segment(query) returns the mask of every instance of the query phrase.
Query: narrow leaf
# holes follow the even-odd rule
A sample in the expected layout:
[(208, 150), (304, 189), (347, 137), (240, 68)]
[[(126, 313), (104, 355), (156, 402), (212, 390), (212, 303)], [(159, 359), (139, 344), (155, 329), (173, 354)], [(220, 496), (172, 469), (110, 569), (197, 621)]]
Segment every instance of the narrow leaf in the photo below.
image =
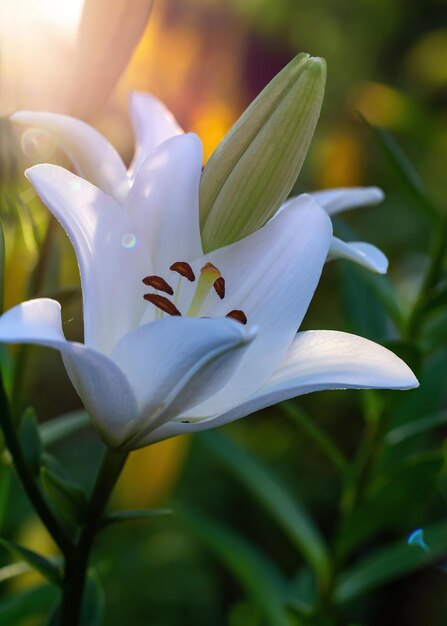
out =
[(40, 573), (50, 582), (56, 585), (60, 585), (62, 581), (61, 574), (59, 570), (50, 560), (35, 552), (4, 539), (0, 539), (0, 545), (2, 546), (12, 554), (19, 557)]
[(409, 438), (436, 428), (440, 426), (444, 426), (447, 422), (447, 411), (441, 411), (409, 422), (399, 427), (394, 428), (387, 433), (385, 439), (386, 443), (391, 446), (398, 444)]
[(105, 515), (102, 521), (102, 525), (105, 526), (112, 524), (124, 522), (151, 519), (155, 517), (163, 516), (172, 514), (172, 509), (149, 509), (147, 510), (141, 510), (119, 511), (109, 513)]
[(259, 608), (264, 612), (269, 626), (288, 626), (289, 622), (287, 616), (285, 606), (288, 600), (287, 590), (287, 584), (279, 570), (263, 554), (242, 538), (226, 527), (195, 512), (183, 509), (179, 512), (198, 540), (208, 546), (228, 569), (237, 579)]
[(314, 569), (323, 585), (327, 582), (330, 568), (328, 551), (322, 537), (313, 522), (299, 502), (297, 494), (291, 495), (276, 477), (246, 451), (237, 446), (227, 438), (214, 432), (210, 432), (200, 436), (213, 452), (225, 465), (230, 472), (249, 489), (250, 493), (265, 507)]
[(84, 411), (75, 411), (53, 419), (42, 424), (39, 429), (42, 440), (45, 446), (51, 445), (62, 439), (68, 438), (73, 434), (87, 426), (90, 422), (90, 416)]
[(430, 551), (424, 551), (414, 546), (409, 546), (405, 538), (367, 557), (340, 575), (338, 585), (335, 592), (336, 601), (340, 604), (348, 602), (372, 590), (403, 576), (426, 566), (447, 554), (447, 521), (424, 529), (425, 540)]
[(411, 163), (390, 133), (384, 129), (377, 127), (372, 124), (365, 118), (361, 116), (366, 125), (369, 129), (395, 175), (401, 183), (403, 188), (416, 207), (434, 223), (438, 223), (439, 219), (437, 212), (430, 199), (422, 182)]
[(55, 509), (69, 522), (78, 522), (82, 517), (85, 511), (87, 500), (86, 495), (80, 486), (70, 480), (63, 478), (46, 467), (42, 467), (40, 474), (41, 481), (44, 489)]

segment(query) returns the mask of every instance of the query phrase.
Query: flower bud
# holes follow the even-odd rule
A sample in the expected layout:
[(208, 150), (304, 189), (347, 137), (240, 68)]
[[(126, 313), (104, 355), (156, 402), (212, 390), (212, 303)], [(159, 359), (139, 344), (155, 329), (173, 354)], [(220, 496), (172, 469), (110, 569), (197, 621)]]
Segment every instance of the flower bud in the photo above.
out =
[(289, 194), (299, 174), (310, 144), (321, 109), (326, 77), (326, 65), (324, 60), (303, 53), (294, 58), (264, 89), (225, 136), (209, 160), (203, 172), (200, 187), (200, 213), (202, 244), (205, 252), (227, 245), (248, 235), (263, 226), (274, 214)]

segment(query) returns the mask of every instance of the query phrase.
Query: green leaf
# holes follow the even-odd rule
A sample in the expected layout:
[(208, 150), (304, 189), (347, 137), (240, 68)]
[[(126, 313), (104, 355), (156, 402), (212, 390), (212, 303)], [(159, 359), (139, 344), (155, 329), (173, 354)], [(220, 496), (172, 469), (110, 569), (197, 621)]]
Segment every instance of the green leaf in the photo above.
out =
[(398, 145), (393, 137), (389, 132), (382, 128), (377, 127), (361, 116), (371, 133), (386, 159), (391, 170), (394, 173), (414, 205), (418, 209), (433, 222), (437, 224), (440, 219), (421, 180), (411, 163)]
[(297, 494), (291, 495), (276, 477), (257, 460), (246, 451), (234, 444), (227, 438), (215, 432), (209, 432), (200, 436), (231, 473), (248, 488), (250, 492), (269, 512), (316, 572), (320, 581), (323, 585), (327, 583), (330, 569), (329, 554), (323, 539), (312, 520), (299, 502)]
[(287, 583), (283, 578), (281, 572), (259, 551), (245, 540), (226, 527), (217, 522), (190, 510), (182, 510), (178, 512), (199, 541), (207, 545), (219, 559), (237, 579), (259, 608), (264, 612), (269, 626), (289, 626), (285, 605), (288, 601), (288, 594)]
[(327, 433), (319, 426), (318, 421), (313, 419), (303, 410), (291, 401), (281, 403), (279, 407), (284, 414), (290, 419), (312, 439), (332, 462), (341, 474), (346, 473), (348, 465), (347, 461), (340, 449), (335, 445)]
[(289, 194), (299, 174), (310, 144), (321, 109), (326, 78), (326, 66), (323, 59), (315, 58), (303, 53), (291, 61), (264, 89), (225, 136), (205, 166), (200, 183), (200, 219), (203, 248), (205, 252), (227, 245), (246, 236), (263, 226), (274, 214)]
[(62, 584), (62, 578), (59, 569), (48, 559), (37, 553), (5, 539), (0, 539), (0, 545), (2, 546), (12, 554), (19, 557), (44, 576), (47, 580), (53, 584), (58, 585)]
[(51, 445), (62, 439), (70, 437), (73, 434), (87, 426), (90, 422), (90, 416), (84, 411), (75, 411), (53, 419), (43, 423), (40, 427), (40, 433), (43, 443), (47, 446)]
[(390, 446), (393, 446), (399, 444), (409, 438), (447, 424), (447, 411), (441, 411), (422, 417), (391, 430), (386, 434), (385, 439), (386, 443)]
[(390, 531), (397, 528), (404, 528), (410, 524), (418, 524), (422, 514), (427, 507), (437, 496), (436, 491), (433, 486), (443, 469), (445, 461), (444, 454), (440, 449), (429, 453), (417, 454), (407, 457), (397, 465), (382, 471), (376, 478), (372, 480), (363, 498), (341, 528), (337, 541), (338, 551), (345, 555), (351, 552), (369, 538), (386, 529)]
[(44, 451), (42, 441), (40, 437), (38, 422), (35, 411), (31, 407), (27, 408), (20, 421), (19, 430), (19, 437), (23, 455), (28, 466), (34, 475), (38, 475), (40, 471), (41, 461), (42, 455)]
[(100, 579), (94, 570), (89, 570), (87, 579), (85, 592), (83, 601), (81, 622), (83, 626), (100, 626), (104, 623), (105, 598), (103, 588)]
[(32, 569), (27, 562), (17, 562), (0, 568), (0, 583), (7, 581), (11, 579), (22, 575), (28, 573), (33, 570)]
[(447, 521), (424, 529), (425, 540), (429, 547), (430, 551), (426, 552), (414, 546), (409, 546), (404, 538), (393, 544), (376, 552), (362, 560), (340, 575), (335, 593), (337, 603), (344, 604), (370, 591), (393, 581), (434, 562), (445, 555), (447, 551)]
[(117, 523), (151, 519), (155, 517), (163, 516), (172, 514), (172, 509), (149, 509), (147, 510), (140, 510), (118, 511), (109, 513), (104, 516), (102, 521), (102, 525), (105, 526)]
[(25, 591), (25, 592), (7, 596), (0, 600), (0, 624), (11, 626), (18, 626), (26, 623), (25, 620), (29, 620), (30, 616), (34, 618), (39, 618), (47, 613), (56, 597), (56, 591), (53, 586), (43, 585)]
[(41, 468), (40, 477), (43, 487), (50, 501), (53, 505), (55, 509), (66, 521), (77, 523), (82, 520), (86, 509), (87, 499), (85, 492), (81, 487), (71, 480), (62, 477), (45, 466)]

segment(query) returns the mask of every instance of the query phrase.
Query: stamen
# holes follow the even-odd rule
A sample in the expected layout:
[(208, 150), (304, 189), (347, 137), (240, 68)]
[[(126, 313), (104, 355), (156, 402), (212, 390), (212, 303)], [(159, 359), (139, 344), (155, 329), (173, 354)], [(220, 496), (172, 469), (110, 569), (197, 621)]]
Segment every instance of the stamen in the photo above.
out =
[(144, 299), (152, 303), (156, 307), (162, 311), (172, 316), (181, 316), (180, 312), (174, 304), (167, 298), (163, 296), (156, 294), (144, 294)]
[(182, 276), (186, 278), (192, 283), (195, 279), (195, 275), (191, 266), (187, 262), (179, 261), (170, 266), (170, 270), (178, 273)]
[(225, 316), (234, 319), (242, 324), (247, 324), (247, 318), (245, 314), (242, 310), (233, 310)]
[(162, 277), (155, 276), (149, 276), (145, 277), (142, 281), (145, 285), (152, 287), (158, 291), (162, 291), (171, 295), (175, 294), (172, 288)]
[(224, 279), (221, 275), (214, 283), (213, 285), (216, 292), (220, 298), (222, 300), (225, 296), (225, 281)]
[(199, 317), (201, 309), (208, 294), (215, 283), (221, 276), (220, 271), (211, 263), (207, 262), (201, 269), (201, 273), (198, 282), (196, 290), (189, 309), (187, 313), (188, 316)]

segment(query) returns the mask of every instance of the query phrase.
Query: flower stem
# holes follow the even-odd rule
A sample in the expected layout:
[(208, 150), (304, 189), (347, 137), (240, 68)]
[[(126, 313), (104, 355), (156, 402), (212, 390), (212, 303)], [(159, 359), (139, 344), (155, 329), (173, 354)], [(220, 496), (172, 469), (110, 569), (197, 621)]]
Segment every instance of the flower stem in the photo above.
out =
[(94, 539), (99, 529), (106, 504), (124, 465), (127, 457), (127, 453), (118, 452), (107, 448), (100, 465), (91, 497), (89, 503), (80, 537), (75, 549), (66, 560), (65, 578), (60, 615), (60, 626), (80, 626), (82, 603), (90, 554)]
[(39, 485), (29, 468), (23, 455), (12, 420), (2, 378), (0, 374), (0, 425), (2, 429), (7, 447), (13, 459), (14, 465), (25, 490), (34, 508), (61, 551), (67, 558), (73, 548), (73, 544), (59, 523), (48, 505)]

